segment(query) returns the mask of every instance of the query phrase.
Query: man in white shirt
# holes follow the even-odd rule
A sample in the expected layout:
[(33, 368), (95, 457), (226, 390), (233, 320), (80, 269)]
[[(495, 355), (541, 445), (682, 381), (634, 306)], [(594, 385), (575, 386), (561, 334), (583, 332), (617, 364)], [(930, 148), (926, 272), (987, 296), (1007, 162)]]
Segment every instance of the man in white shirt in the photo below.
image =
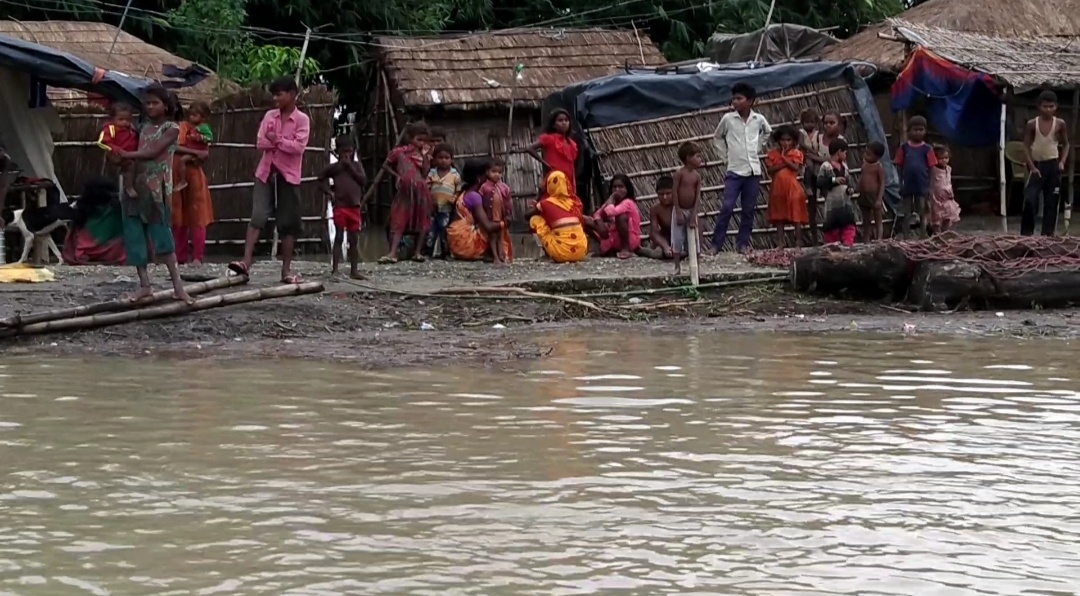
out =
[(725, 242), (730, 221), (737, 201), (741, 207), (736, 247), (738, 252), (743, 253), (749, 250), (759, 195), (762, 166), (760, 155), (772, 130), (766, 118), (752, 109), (756, 96), (755, 88), (746, 83), (738, 83), (732, 86), (732, 111), (723, 116), (714, 134), (714, 143), (717, 149), (720, 163), (726, 166), (723, 201), (717, 218), (711, 246), (715, 252), (722, 251)]

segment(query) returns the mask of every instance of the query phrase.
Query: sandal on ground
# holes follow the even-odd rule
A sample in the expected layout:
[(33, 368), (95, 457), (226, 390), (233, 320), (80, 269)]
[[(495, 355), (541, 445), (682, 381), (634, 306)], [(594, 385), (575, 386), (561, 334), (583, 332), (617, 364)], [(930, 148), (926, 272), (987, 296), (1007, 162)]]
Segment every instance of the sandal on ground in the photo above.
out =
[(397, 264), (399, 260), (395, 257), (392, 257), (388, 255), (380, 258), (378, 261), (379, 264)]
[(297, 275), (288, 275), (281, 278), (281, 283), (286, 284), (300, 284), (304, 282), (301, 277)]
[(422, 255), (416, 255), (412, 257), (412, 261), (419, 263), (421, 263), (426, 262), (426, 258)]
[(241, 261), (234, 261), (227, 265), (228, 270), (236, 275), (241, 276), (249, 276), (250, 274), (249, 268), (246, 264)]

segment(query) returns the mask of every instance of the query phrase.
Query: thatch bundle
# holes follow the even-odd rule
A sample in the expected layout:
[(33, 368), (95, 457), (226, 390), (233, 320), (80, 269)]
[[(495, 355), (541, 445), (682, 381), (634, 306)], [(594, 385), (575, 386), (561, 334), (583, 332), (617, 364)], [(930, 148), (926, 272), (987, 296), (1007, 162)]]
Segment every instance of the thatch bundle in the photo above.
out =
[[(509, 107), (512, 90), (517, 107), (539, 108), (546, 96), (571, 84), (613, 74), (630, 64), (652, 66), (666, 64), (666, 60), (648, 37), (631, 30), (573, 29), (517, 29), (505, 32), (489, 32), (452, 37), (380, 37), (381, 62), (395, 94), (406, 108), (442, 106), (465, 110), (494, 108), (504, 110)], [(514, 69), (519, 64), (524, 65), (523, 79), (515, 85), (513, 81)]]
[[(1020, 0), (1013, 2), (998, 0), (929, 0), (902, 13), (899, 18), (908, 23), (920, 26), (1001, 37), (1028, 38), (1047, 36), (1080, 36), (1080, 0)], [(899, 72), (905, 58), (905, 44), (891, 40), (893, 27), (888, 22), (869, 27), (823, 53), (824, 60), (845, 61), (853, 60), (870, 62), (889, 72)]]
[[(730, 106), (641, 121), (591, 129), (588, 132), (601, 153), (600, 170), (606, 181), (616, 174), (625, 174), (631, 178), (636, 190), (643, 226), (647, 226), (650, 208), (656, 201), (655, 182), (661, 175), (674, 173), (681, 165), (677, 152), (682, 142), (693, 141), (702, 148), (705, 165), (700, 171), (702, 178), (701, 233), (711, 239), (715, 218), (721, 208), (725, 170), (717, 161), (716, 150), (712, 143), (713, 134), (722, 116), (731, 110)], [(860, 170), (862, 151), (868, 141), (867, 131), (859, 117), (850, 88), (845, 80), (839, 79), (789, 89), (760, 97), (754, 108), (763, 114), (774, 127), (784, 124), (797, 125), (801, 112), (811, 106), (820, 112), (835, 111), (840, 113), (846, 126), (845, 136), (849, 144), (848, 161), (856, 185)], [(772, 248), (776, 238), (765, 217), (769, 190), (768, 177), (765, 173), (754, 221), (754, 233), (752, 244), (754, 248)], [(740, 219), (745, 216), (737, 205), (729, 226), (727, 249), (732, 249)], [(823, 221), (823, 205), (819, 205), (819, 221)]]

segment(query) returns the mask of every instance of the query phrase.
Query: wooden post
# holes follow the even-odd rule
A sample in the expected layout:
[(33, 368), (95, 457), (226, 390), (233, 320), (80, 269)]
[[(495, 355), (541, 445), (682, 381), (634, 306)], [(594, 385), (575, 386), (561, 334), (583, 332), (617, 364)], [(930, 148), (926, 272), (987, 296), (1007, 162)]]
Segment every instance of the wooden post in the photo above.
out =
[(999, 184), (999, 206), (1001, 215), (1002, 233), (1008, 233), (1006, 191), (1007, 187), (1006, 174), (1006, 157), (1005, 153), (1006, 137), (1006, 126), (1008, 103), (1004, 100), (1001, 106), (999, 128), (998, 164)]
[[(1068, 189), (1064, 211), (1064, 235), (1069, 235), (1072, 209), (1075, 195), (1074, 187), (1075, 183), (1076, 165), (1076, 154), (1074, 150), (1070, 150), (1069, 157), (1068, 178)], [(1072, 117), (1072, 130), (1069, 141), (1070, 145), (1076, 142), (1078, 126), (1078, 119), (1080, 119), (1080, 89), (1073, 89)]]
[(698, 229), (693, 228), (693, 238), (689, 232), (687, 235), (687, 244), (691, 281), (692, 285), (696, 288), (699, 284), (699, 272), (698, 249), (698, 244), (700, 236)]
[[(48, 237), (44, 236), (35, 237), (33, 250), (34, 254), (33, 260), (36, 265), (40, 265), (48, 262)], [(37, 198), (37, 206), (44, 209), (47, 205), (47, 193), (45, 189), (40, 189), (33, 191)], [(24, 200), (24, 206), (28, 202)]]

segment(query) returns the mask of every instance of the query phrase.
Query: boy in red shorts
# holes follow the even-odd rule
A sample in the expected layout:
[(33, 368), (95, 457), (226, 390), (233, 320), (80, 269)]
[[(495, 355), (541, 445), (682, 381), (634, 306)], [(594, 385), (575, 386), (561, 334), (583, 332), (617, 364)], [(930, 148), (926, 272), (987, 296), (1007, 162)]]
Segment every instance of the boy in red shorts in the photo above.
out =
[(366, 176), (360, 164), (355, 161), (355, 148), (353, 140), (348, 135), (342, 135), (335, 140), (337, 162), (328, 166), (319, 177), (320, 188), (333, 207), (333, 221), (336, 229), (332, 259), (332, 275), (338, 275), (344, 237), (348, 235), (350, 270), (350, 277), (354, 279), (366, 279), (358, 270), (359, 255), (358, 234), (362, 225), (361, 207), (363, 200), (363, 191), (367, 184)]
[(98, 145), (107, 152), (107, 160), (115, 167), (122, 178), (122, 182), (126, 195), (132, 198), (136, 197), (136, 192), (133, 185), (134, 181), (134, 161), (119, 158), (117, 152), (138, 152), (139, 135), (134, 128), (134, 111), (131, 106), (125, 103), (118, 102), (111, 105), (110, 112), (110, 117), (103, 127), (97, 140)]

